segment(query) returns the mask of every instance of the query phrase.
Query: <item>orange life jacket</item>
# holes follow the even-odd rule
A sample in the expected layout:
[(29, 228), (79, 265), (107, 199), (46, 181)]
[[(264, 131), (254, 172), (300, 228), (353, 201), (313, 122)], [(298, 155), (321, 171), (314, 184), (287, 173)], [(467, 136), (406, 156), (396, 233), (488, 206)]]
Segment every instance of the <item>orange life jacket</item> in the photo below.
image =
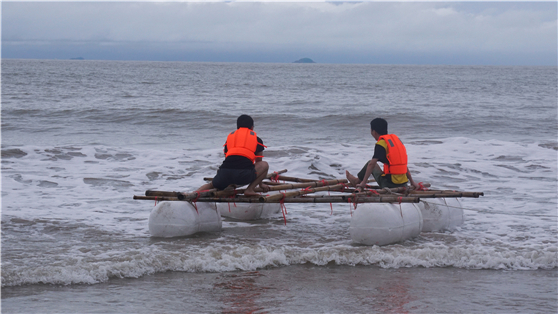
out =
[(397, 136), (393, 134), (379, 136), (379, 140), (383, 139), (386, 143), (387, 147), (386, 155), (390, 165), (384, 163), (384, 174), (407, 174), (407, 157), (406, 148)]
[(239, 128), (228, 135), (226, 143), (227, 149), (226, 157), (233, 155), (237, 155), (246, 157), (254, 163), (255, 161), (255, 153), (258, 143), (257, 138), (257, 134), (252, 130), (248, 128)]

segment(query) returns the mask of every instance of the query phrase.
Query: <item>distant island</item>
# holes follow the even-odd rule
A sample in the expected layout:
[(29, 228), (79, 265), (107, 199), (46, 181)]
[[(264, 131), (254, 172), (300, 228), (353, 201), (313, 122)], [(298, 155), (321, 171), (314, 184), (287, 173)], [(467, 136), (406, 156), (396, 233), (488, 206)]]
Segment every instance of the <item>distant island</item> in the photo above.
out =
[(74, 58), (70, 58), (70, 60), (84, 60), (84, 58), (82, 57), (78, 57)]
[(296, 61), (292, 62), (295, 63), (316, 63), (316, 62), (309, 58), (304, 58), (300, 59)]

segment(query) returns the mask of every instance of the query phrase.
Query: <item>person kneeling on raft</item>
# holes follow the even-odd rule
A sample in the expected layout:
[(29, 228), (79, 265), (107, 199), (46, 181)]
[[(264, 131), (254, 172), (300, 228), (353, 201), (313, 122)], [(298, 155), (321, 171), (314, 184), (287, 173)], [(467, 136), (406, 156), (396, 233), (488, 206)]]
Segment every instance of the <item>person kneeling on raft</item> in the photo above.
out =
[[(347, 169), (346, 176), (352, 186), (360, 190), (365, 188), (371, 174), (381, 188), (393, 188), (405, 186), (410, 182), (413, 187), (417, 189), (420, 187), (413, 179), (407, 165), (407, 157), (406, 148), (395, 134), (388, 134), (388, 125), (387, 121), (381, 118), (376, 118), (370, 122), (371, 130), (371, 134), (376, 141), (373, 158), (367, 162), (355, 178)], [(384, 171), (378, 166), (378, 161), (384, 164)]]
[(261, 182), (267, 175), (269, 167), (268, 163), (262, 160), (264, 148), (266, 147), (254, 131), (254, 121), (249, 115), (240, 115), (237, 120), (237, 129), (229, 134), (224, 146), (225, 159), (221, 165), (212, 181), (200, 187), (198, 191), (215, 188), (222, 191), (230, 185), (235, 185), (240, 186), (249, 184), (243, 194), (247, 196), (258, 195), (254, 189), (258, 184), (265, 193), (269, 190), (269, 186)]

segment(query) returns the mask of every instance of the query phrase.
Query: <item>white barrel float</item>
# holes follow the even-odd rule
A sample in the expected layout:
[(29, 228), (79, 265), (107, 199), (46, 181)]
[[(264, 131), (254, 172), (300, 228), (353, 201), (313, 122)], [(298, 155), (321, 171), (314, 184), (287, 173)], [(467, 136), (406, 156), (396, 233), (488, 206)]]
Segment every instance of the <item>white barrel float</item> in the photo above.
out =
[(380, 246), (400, 242), (410, 238), (418, 236), (422, 230), (423, 220), (421, 212), (415, 204), (411, 203), (394, 204), (388, 203), (366, 203), (358, 205), (351, 219), (350, 230), (351, 237), (353, 242), (366, 245), (376, 245)]
[(200, 232), (217, 232), (221, 231), (222, 225), (221, 217), (215, 208), (214, 203), (207, 203), (197, 202), (197, 210), (191, 203), (184, 201), (163, 201), (156, 206), (152, 211), (149, 218), (149, 230), (152, 236), (157, 237), (174, 237), (191, 235)]
[(463, 224), (464, 220), (464, 216), (463, 209), (459, 200), (455, 198), (443, 199), (422, 199), (418, 206), (420, 208), (423, 218), (423, 232), (428, 232), (450, 230)]
[(269, 218), (281, 213), (281, 207), (279, 203), (230, 203), (214, 203), (216, 207), (222, 216), (239, 220), (255, 220), (260, 219)]

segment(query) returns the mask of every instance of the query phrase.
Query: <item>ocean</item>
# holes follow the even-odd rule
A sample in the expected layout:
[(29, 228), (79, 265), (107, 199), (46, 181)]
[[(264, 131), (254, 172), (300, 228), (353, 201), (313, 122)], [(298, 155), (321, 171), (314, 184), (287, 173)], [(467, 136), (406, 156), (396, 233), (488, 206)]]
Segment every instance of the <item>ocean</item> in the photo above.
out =
[[(1, 60), (2, 93), (1, 304), (3, 313), (469, 313), (556, 313), (558, 309), (558, 133), (557, 100), (558, 72), (556, 67), (226, 63), (153, 62), (68, 60)], [(240, 114), (249, 114), (255, 119), (255, 130), (267, 147), (264, 154), (272, 172), (287, 168), (289, 176), (324, 179), (343, 178), (346, 169), (356, 174), (373, 153), (374, 142), (368, 124), (376, 116), (387, 119), (390, 133), (396, 133), (407, 146), (410, 169), (416, 181), (430, 183), (432, 188), (484, 192), (484, 197), (461, 199), (466, 222), (455, 230), (425, 233), (397, 244), (379, 247), (352, 244), (349, 232), (352, 208), (347, 204), (287, 204), (287, 225), (281, 216), (247, 223), (224, 218), (222, 232), (167, 239), (150, 237), (148, 219), (155, 202), (132, 200), (133, 195), (144, 195), (146, 190), (193, 191), (204, 183), (203, 178), (213, 176), (223, 159), (222, 146)]]

